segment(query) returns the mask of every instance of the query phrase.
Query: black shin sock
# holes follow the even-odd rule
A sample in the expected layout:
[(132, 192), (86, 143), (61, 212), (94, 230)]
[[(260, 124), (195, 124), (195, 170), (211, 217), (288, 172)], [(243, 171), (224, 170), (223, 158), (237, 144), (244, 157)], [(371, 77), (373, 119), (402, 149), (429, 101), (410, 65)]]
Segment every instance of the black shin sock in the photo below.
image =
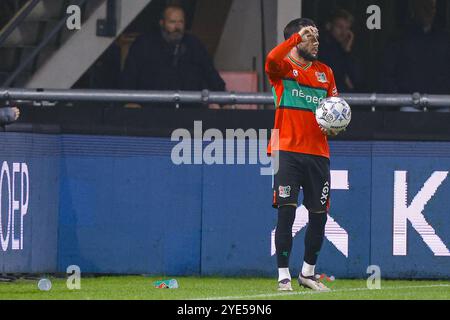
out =
[(311, 265), (315, 265), (323, 242), (325, 231), (325, 227), (327, 219), (327, 213), (313, 213), (309, 212), (309, 221), (306, 232), (305, 239), (305, 250), (304, 261)]
[(277, 259), (278, 268), (288, 268), (289, 262), (289, 257), (291, 252), (292, 246), (292, 228), (295, 218), (296, 207), (287, 205), (282, 207), (278, 208), (278, 221), (276, 230), (275, 235), (275, 245), (276, 249)]

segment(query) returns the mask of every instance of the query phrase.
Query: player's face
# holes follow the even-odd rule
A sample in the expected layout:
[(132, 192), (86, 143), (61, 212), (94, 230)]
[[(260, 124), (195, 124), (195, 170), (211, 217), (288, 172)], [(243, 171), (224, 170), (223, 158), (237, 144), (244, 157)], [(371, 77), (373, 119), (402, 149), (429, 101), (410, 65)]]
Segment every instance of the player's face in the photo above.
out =
[(176, 8), (168, 8), (165, 13), (164, 18), (160, 22), (161, 26), (168, 36), (170, 40), (174, 41), (181, 40), (184, 34), (185, 30), (185, 19), (183, 11)]
[(304, 41), (298, 45), (297, 49), (300, 56), (309, 61), (315, 61), (318, 59), (319, 45), (319, 33), (317, 29), (316, 29), (313, 36), (309, 37), (307, 41)]

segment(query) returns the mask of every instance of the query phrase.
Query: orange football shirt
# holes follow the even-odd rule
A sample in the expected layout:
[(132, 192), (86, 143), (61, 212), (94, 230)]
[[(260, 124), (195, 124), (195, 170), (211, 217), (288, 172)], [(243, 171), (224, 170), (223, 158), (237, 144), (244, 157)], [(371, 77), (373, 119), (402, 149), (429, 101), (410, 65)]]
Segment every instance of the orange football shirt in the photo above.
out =
[(272, 150), (280, 150), (321, 156), (329, 158), (329, 148), (327, 138), (320, 129), (315, 117), (315, 112), (321, 100), (331, 96), (338, 96), (338, 94), (332, 69), (318, 60), (304, 65), (290, 55), (290, 51), (302, 41), (301, 36), (297, 33), (270, 51), (266, 61), (265, 69), (272, 87), (276, 109), (274, 129), (278, 129), (278, 142), (272, 137), (267, 153), (271, 154)]

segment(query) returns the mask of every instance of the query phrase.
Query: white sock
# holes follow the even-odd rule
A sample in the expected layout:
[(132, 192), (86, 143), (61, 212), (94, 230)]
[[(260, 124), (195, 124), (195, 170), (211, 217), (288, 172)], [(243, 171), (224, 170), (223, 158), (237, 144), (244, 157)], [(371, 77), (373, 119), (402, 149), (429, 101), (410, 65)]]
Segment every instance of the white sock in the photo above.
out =
[(302, 272), (301, 270), (302, 275), (306, 277), (313, 276), (315, 275), (315, 265), (309, 265), (308, 263), (304, 262), (302, 268)]
[(283, 279), (287, 279), (291, 280), (291, 276), (289, 270), (289, 268), (278, 268), (279, 278), (278, 276), (278, 281), (285, 280)]

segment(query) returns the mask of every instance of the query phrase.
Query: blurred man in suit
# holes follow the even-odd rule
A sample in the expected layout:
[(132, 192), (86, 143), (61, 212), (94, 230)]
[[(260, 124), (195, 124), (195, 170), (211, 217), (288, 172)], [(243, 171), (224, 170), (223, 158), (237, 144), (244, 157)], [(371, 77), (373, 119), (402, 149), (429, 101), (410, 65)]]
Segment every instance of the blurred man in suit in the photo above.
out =
[(354, 35), (352, 28), (354, 17), (348, 11), (341, 9), (337, 9), (333, 14), (325, 26), (325, 31), (322, 33), (320, 49), (319, 60), (330, 66), (334, 72), (337, 87), (339, 87), (341, 92), (353, 92), (361, 90), (361, 69), (358, 65), (352, 53), (354, 41)]
[(205, 89), (213, 91), (225, 91), (225, 83), (215, 68), (212, 60), (203, 44), (194, 36), (185, 32), (185, 14), (183, 8), (171, 4), (163, 12), (160, 22), (160, 31), (139, 36), (131, 47), (123, 71), (121, 83), (122, 88), (136, 90), (178, 90), (199, 91)]

